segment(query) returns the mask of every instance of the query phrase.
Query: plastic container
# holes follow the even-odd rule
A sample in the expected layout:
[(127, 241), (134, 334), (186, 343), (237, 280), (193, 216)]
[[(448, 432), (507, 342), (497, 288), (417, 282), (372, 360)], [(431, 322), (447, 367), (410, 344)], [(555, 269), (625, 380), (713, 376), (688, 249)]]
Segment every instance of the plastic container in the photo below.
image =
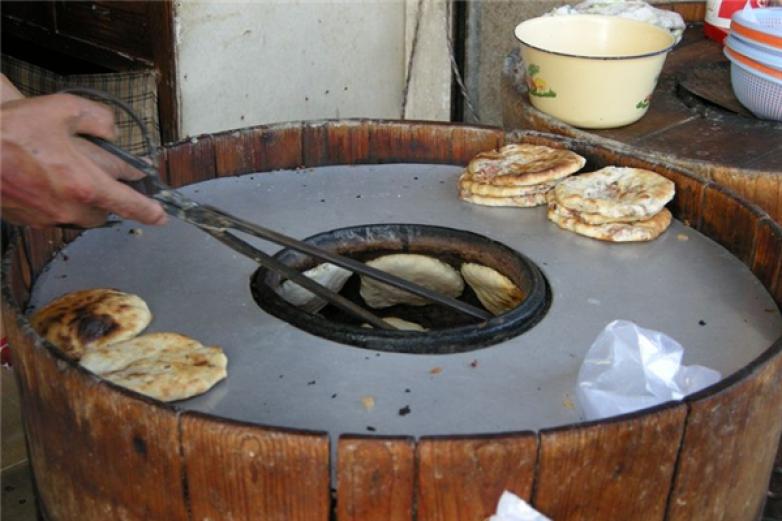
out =
[(759, 9), (742, 9), (734, 14), (730, 26), (731, 33), (754, 44), (762, 46), (771, 50), (782, 50), (782, 7)]
[(782, 50), (778, 51), (768, 51), (752, 43), (742, 39), (731, 33), (725, 41), (726, 47), (747, 58), (778, 71), (782, 71)]
[[(745, 0), (707, 0), (704, 21), (704, 32), (706, 36), (721, 43), (727, 36), (730, 30), (733, 14), (743, 9), (748, 1)], [(750, 0), (750, 6), (754, 8), (760, 7), (758, 0)]]
[(659, 75), (667, 55), (674, 44), (674, 38), (669, 31), (654, 25), (614, 16), (588, 15), (535, 17), (518, 25), (514, 33), (521, 44), (521, 55), (524, 63), (531, 104), (538, 109), (576, 127), (589, 128), (612, 128), (634, 123), (646, 113)]
[(737, 52), (729, 47), (725, 47), (724, 52), (731, 63), (731, 81), (733, 90), (738, 100), (758, 118), (782, 121), (782, 72), (762, 64)]

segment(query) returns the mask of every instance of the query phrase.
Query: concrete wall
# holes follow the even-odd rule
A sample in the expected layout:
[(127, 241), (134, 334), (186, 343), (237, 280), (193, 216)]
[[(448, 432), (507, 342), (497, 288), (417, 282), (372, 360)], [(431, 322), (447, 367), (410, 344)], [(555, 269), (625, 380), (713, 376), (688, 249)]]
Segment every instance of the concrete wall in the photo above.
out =
[[(465, 82), (471, 99), (477, 110), (481, 123), (491, 125), (502, 126), (500, 87), (502, 65), (506, 56), (519, 44), (514, 35), (515, 26), (527, 19), (539, 16), (555, 7), (569, 3), (557, 0), (494, 0), (481, 2), (470, 2), (468, 9), (468, 20)], [(476, 122), (466, 110), (465, 119), (471, 122)]]
[[(415, 0), (320, 1), (267, 0), (241, 3), (218, 1), (178, 0), (175, 4), (177, 68), (180, 109), (180, 135), (184, 136), (273, 122), (309, 119), (361, 117), (400, 118), (402, 94), (418, 4)], [(423, 3), (420, 33), (406, 116), (410, 118), (447, 120), (450, 112), (450, 81), (444, 35), (444, 3), (428, 0)]]

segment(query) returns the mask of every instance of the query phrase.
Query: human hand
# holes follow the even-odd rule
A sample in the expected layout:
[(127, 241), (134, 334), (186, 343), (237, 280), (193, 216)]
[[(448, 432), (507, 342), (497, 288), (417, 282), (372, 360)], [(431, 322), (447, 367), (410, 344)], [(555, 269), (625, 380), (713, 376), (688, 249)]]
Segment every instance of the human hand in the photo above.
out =
[[(111, 140), (115, 135), (114, 119), (110, 108), (66, 93), (30, 98), (13, 97), (0, 105), (2, 132), (2, 163), (0, 174), (3, 218), (10, 222), (40, 227), (62, 224), (73, 224), (86, 227), (95, 226), (104, 222), (108, 212), (147, 224), (163, 224), (167, 219), (160, 204), (117, 181), (141, 179), (144, 174), (84, 139), (79, 138), (76, 134), (87, 134)], [(7, 93), (4, 83), (3, 94), (4, 101)]]

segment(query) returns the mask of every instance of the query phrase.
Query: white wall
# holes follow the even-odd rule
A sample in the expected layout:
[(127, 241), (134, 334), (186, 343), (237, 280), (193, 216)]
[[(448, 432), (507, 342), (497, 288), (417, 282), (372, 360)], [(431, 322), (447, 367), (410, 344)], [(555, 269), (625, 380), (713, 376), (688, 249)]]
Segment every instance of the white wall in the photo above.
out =
[[(417, 2), (409, 0), (323, 1), (264, 0), (240, 3), (217, 1), (178, 0), (175, 4), (177, 43), (177, 71), (180, 102), (180, 136), (274, 122), (311, 119), (360, 117), (399, 118), (409, 44)], [(426, 0), (412, 85), (414, 91), (408, 104), (408, 118), (447, 119), (450, 102), (450, 77), (445, 50), (444, 27), (442, 3)]]

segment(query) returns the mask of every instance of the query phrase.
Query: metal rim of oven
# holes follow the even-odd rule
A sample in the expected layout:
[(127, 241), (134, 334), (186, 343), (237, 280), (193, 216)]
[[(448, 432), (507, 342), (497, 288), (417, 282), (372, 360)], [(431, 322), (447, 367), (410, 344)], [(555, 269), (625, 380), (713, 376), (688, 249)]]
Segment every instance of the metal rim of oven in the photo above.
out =
[[(550, 306), (551, 293), (547, 280), (537, 265), (524, 255), (502, 243), (476, 233), (444, 227), (413, 224), (374, 224), (347, 227), (324, 232), (310, 237), (304, 240), (326, 250), (345, 255), (382, 250), (390, 250), (402, 253), (445, 254), (457, 255), (465, 261), (475, 261), (500, 271), (524, 291), (527, 296), (519, 306), (506, 313), (479, 324), (439, 329), (422, 334), (417, 332), (370, 329), (331, 321), (318, 314), (310, 314), (285, 301), (274, 290), (284, 280), (281, 276), (262, 267), (251, 276), (251, 291), (256, 302), (263, 310), (292, 325), (315, 335), (344, 344), (380, 351), (414, 354), (444, 354), (466, 352), (496, 344), (527, 331), (541, 320)], [(303, 272), (319, 263), (307, 255), (288, 249), (284, 249), (275, 254), (275, 258)], [(457, 250), (460, 245), (466, 249)]]

